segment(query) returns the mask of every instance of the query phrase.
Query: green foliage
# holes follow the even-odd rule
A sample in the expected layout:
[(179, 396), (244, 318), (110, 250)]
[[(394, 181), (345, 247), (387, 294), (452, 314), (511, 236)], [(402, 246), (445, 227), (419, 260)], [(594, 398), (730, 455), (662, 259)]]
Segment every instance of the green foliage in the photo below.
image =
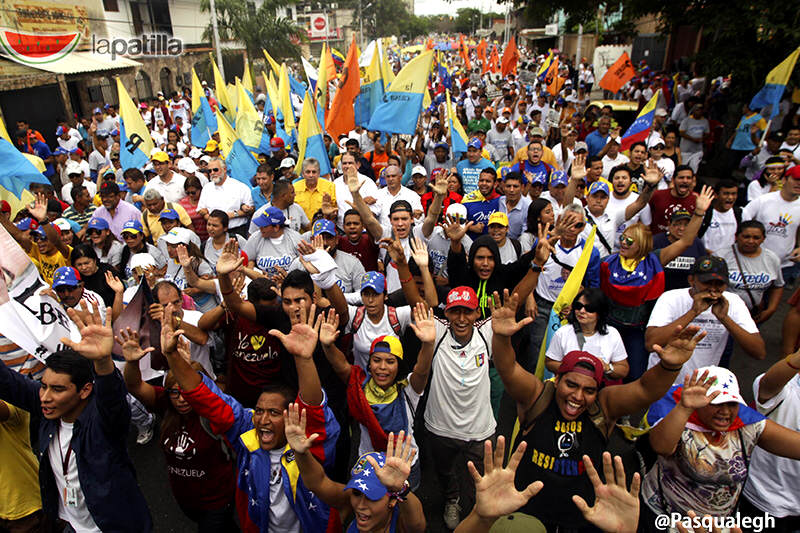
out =
[(353, 27), (358, 28), (361, 22), (363, 25), (364, 39), (372, 39), (393, 35), (404, 36), (409, 39), (431, 32), (431, 21), (426, 17), (418, 17), (410, 13), (402, 0), (362, 0), (363, 4), (361, 19), (358, 18), (358, 9), (354, 10), (353, 17)]
[[(220, 41), (236, 40), (244, 44), (251, 58), (262, 57), (261, 49), (267, 49), (276, 60), (292, 57), (299, 57), (300, 51), (298, 44), (305, 36), (304, 30), (295, 24), (291, 19), (277, 16), (277, 8), (294, 4), (295, 0), (266, 0), (256, 9), (254, 3), (243, 0), (215, 0)], [(202, 37), (210, 43), (212, 40), (212, 30), (210, 21)], [(206, 12), (210, 10), (209, 0), (201, 0), (201, 11)]]

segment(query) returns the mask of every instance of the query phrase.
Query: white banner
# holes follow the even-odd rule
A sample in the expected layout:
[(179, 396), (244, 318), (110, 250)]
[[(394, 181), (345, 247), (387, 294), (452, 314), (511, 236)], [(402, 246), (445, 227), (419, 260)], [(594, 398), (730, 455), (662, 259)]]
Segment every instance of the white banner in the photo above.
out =
[(60, 303), (49, 295), (41, 294), (43, 290), (50, 288), (40, 277), (37, 269), (23, 249), (4, 228), (0, 225), (0, 269), (3, 273), (0, 277), (0, 333), (38, 359), (44, 361), (52, 353), (64, 347), (59, 340), (65, 336), (77, 341), (81, 338), (77, 328), (68, 316)]

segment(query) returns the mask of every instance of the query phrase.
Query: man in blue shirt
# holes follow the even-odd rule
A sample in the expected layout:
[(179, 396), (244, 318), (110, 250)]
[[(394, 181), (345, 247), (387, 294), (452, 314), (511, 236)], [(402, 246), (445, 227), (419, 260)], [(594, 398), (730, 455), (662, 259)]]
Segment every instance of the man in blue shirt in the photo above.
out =
[(523, 185), (527, 185), (530, 182), (535, 182), (547, 183), (553, 167), (542, 161), (543, 151), (543, 142), (540, 140), (532, 140), (528, 145), (528, 159), (521, 161), (510, 167), (509, 172), (515, 172), (520, 174), (523, 179)]
[(16, 133), (18, 145), (21, 151), (34, 155), (42, 159), (45, 165), (45, 170), (44, 175), (51, 179), (55, 172), (53, 164), (55, 158), (48, 146), (34, 135), (31, 130), (25, 131), (21, 130)]
[(480, 139), (474, 138), (469, 141), (467, 149), (467, 158), (459, 162), (456, 167), (462, 182), (464, 193), (469, 194), (477, 189), (479, 176), (482, 170), (488, 168), (495, 170), (494, 164), (482, 157), (482, 145)]
[(586, 136), (585, 141), (588, 147), (588, 156), (598, 156), (602, 158), (608, 150), (608, 143), (610, 136), (611, 118), (605, 115), (598, 118), (598, 128)]
[(496, 171), (492, 168), (485, 168), (480, 171), (478, 182), (478, 189), (464, 196), (462, 203), (467, 208), (467, 220), (473, 222), (473, 224), (469, 232), (470, 237), (474, 239), (483, 234), (488, 233), (488, 221), (491, 214), (499, 210), (499, 201), (500, 195), (495, 191)]
[(271, 166), (265, 163), (258, 166), (254, 179), (256, 184), (251, 190), (251, 194), (254, 204), (256, 210), (272, 201), (273, 185), (273, 170)]

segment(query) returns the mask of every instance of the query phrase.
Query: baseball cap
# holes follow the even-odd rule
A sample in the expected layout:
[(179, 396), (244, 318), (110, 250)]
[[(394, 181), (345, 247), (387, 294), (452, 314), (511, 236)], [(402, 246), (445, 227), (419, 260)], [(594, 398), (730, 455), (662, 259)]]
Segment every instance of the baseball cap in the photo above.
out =
[(489, 533), (546, 533), (547, 529), (539, 519), (525, 513), (518, 512), (498, 518), (489, 530)]
[(540, 127), (536, 126), (532, 128), (531, 129), (531, 136), (537, 136), (544, 137), (544, 130)]
[(654, 114), (656, 116), (667, 116), (668, 114), (667, 110), (663, 108), (657, 108)]
[(191, 242), (191, 238), (193, 234), (191, 230), (184, 228), (180, 227), (176, 227), (171, 230), (166, 234), (163, 237), (166, 243), (171, 244), (188, 244)]
[(330, 234), (328, 235), (336, 236), (336, 230), (334, 225), (332, 221), (325, 219), (319, 219), (315, 221), (312, 227), (312, 235), (315, 236), (325, 233)]
[(455, 218), (461, 221), (466, 221), (467, 215), (467, 211), (466, 207), (462, 204), (458, 203), (451, 203), (446, 210), (446, 216)]
[(737, 378), (730, 370), (717, 366), (707, 366), (696, 369), (699, 377), (706, 371), (708, 371), (708, 377), (716, 378), (713, 384), (707, 391), (706, 396), (710, 395), (715, 392), (721, 392), (715, 398), (711, 400), (711, 404), (716, 405), (731, 402), (736, 402), (743, 405), (747, 405), (741, 394)]
[(510, 107), (504, 107), (502, 110), (502, 114), (508, 113), (512, 113), (512, 111)]
[(665, 145), (665, 142), (660, 135), (656, 133), (656, 134), (651, 135), (647, 142), (647, 148), (650, 149), (656, 146), (661, 145)]
[[(565, 355), (557, 372), (560, 376), (569, 372), (576, 372), (593, 378), (599, 386), (603, 382), (604, 367), (602, 362), (596, 357), (588, 352), (573, 350)], [(585, 364), (591, 367), (593, 370), (580, 366), (576, 366), (580, 363)]]
[(471, 310), (476, 310), (478, 307), (478, 299), (476, 293), (471, 287), (465, 286), (461, 286), (453, 289), (448, 293), (446, 301), (446, 311), (456, 307), (465, 307)]
[(482, 144), (479, 138), (472, 138), (468, 143), (468, 148), (474, 148), (478, 150), (482, 150)]
[(65, 165), (66, 173), (67, 175), (78, 174), (83, 174), (80, 164), (76, 161), (72, 160), (68, 160)]
[(404, 200), (398, 200), (394, 202), (390, 205), (389, 215), (390, 215), (396, 212), (407, 211), (405, 212), (414, 213), (411, 205), (408, 201)]
[(175, 209), (164, 209), (159, 215), (159, 220), (162, 219), (175, 220), (179, 220), (179, 215)]
[(52, 287), (55, 289), (62, 286), (69, 286), (74, 287), (78, 286), (81, 280), (80, 275), (75, 268), (68, 266), (58, 267), (54, 273)]
[(285, 222), (285, 216), (280, 209), (271, 206), (265, 210), (262, 214), (252, 220), (252, 221), (258, 228), (275, 225), (283, 226)]
[(554, 170), (551, 175), (550, 180), (550, 186), (567, 185), (569, 180), (565, 172), (560, 170)]
[(216, 150), (220, 148), (216, 140), (210, 139), (207, 143), (203, 149), (204, 152), (211, 152)]
[(69, 154), (69, 151), (60, 146), (53, 150), (53, 154), (56, 155), (65, 155)]
[(723, 258), (711, 255), (705, 255), (696, 259), (691, 273), (696, 277), (698, 281), (705, 283), (714, 280), (728, 283), (729, 275), (727, 264)]
[(91, 229), (100, 230), (109, 229), (109, 223), (104, 219), (95, 217), (90, 220), (88, 224), (87, 229)]
[(488, 221), (488, 225), (497, 224), (508, 227), (509, 224), (507, 215), (503, 212), (496, 211), (490, 215)]
[(795, 165), (786, 171), (784, 175), (785, 177), (789, 177), (795, 179), (800, 179), (800, 165)]
[(59, 218), (53, 221), (53, 225), (58, 228), (62, 231), (68, 231), (72, 230), (72, 227), (70, 223), (67, 219), (63, 218)]
[(10, 213), (11, 209), (10, 204), (5, 200), (0, 200), (0, 212), (9, 213)]
[(121, 233), (129, 232), (130, 233), (142, 233), (143, 229), (141, 222), (137, 220), (129, 220), (123, 225)]
[(781, 142), (785, 139), (785, 135), (780, 131), (773, 131), (767, 135), (767, 140), (773, 140), (771, 141)]
[(418, 165), (412, 168), (412, 175), (419, 174), (423, 175), (423, 176), (427, 177), (427, 171), (424, 166)]
[(155, 151), (151, 156), (151, 161), (165, 162), (169, 162), (169, 157), (167, 153), (163, 151), (159, 150), (160, 151)]
[(93, 110), (93, 114), (102, 114), (102, 109), (99, 107), (95, 107)]
[(506, 117), (500, 116), (496, 121), (496, 123), (501, 124), (508, 124), (509, 122), (509, 121)]
[(197, 165), (194, 162), (190, 157), (182, 157), (177, 163), (178, 170), (194, 174), (198, 169)]
[(386, 288), (385, 276), (379, 272), (373, 271), (369, 271), (362, 275), (360, 293), (367, 288), (372, 288), (376, 293), (380, 294), (384, 292)]
[(15, 224), (18, 229), (22, 231), (33, 230), (37, 229), (39, 225), (38, 222), (30, 217), (27, 217)]
[(372, 465), (366, 458), (371, 457), (377, 462), (380, 467), (384, 466), (386, 458), (384, 453), (378, 452), (370, 452), (361, 456), (351, 470), (351, 478), (345, 486), (343, 490), (352, 489), (362, 493), (371, 501), (377, 501), (383, 498), (388, 492), (386, 488), (379, 480)]
[(151, 254), (147, 253), (139, 253), (135, 254), (131, 257), (130, 266), (131, 270), (132, 270), (138, 267), (142, 267), (156, 266), (156, 262), (154, 258)]
[(283, 159), (282, 159), (280, 164), (279, 167), (280, 169), (287, 168), (294, 168), (296, 164), (295, 160), (291, 157), (287, 157)]
[(270, 145), (273, 149), (277, 149), (282, 148), (285, 146), (284, 140), (277, 136), (274, 136), (270, 141)]
[(383, 335), (376, 338), (372, 343), (370, 349), (370, 353), (388, 353), (395, 356), (401, 360), (403, 357), (403, 349), (402, 344), (399, 338), (393, 335)]
[(449, 145), (445, 142), (439, 142), (434, 146), (434, 150), (437, 149), (442, 148), (449, 151)]
[(59, 126), (56, 130), (56, 135), (58, 136), (62, 135), (66, 131), (64, 127), (63, 126)]
[(104, 181), (100, 187), (100, 191), (99, 192), (101, 196), (107, 194), (118, 194), (120, 191), (119, 187), (116, 182), (112, 181)]
[(690, 220), (692, 216), (688, 210), (680, 209), (673, 212), (670, 217), (670, 222), (675, 222), (681, 220)]
[(579, 141), (575, 143), (573, 151), (576, 154), (580, 152), (581, 151), (588, 152), (588, 147), (586, 143), (582, 141)]
[(194, 147), (189, 151), (189, 157), (193, 159), (198, 159), (203, 156), (203, 155), (202, 151), (198, 148)]
[(589, 195), (592, 195), (599, 192), (603, 192), (608, 196), (610, 192), (607, 183), (600, 181), (596, 181), (591, 184), (588, 191)]

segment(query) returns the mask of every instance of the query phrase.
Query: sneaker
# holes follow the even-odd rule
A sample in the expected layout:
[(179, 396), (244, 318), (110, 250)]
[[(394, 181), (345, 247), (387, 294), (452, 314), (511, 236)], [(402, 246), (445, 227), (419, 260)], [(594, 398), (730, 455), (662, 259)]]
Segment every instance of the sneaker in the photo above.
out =
[(138, 435), (136, 440), (137, 444), (141, 445), (145, 445), (151, 441), (153, 437), (154, 433), (155, 417), (153, 417), (150, 423), (145, 426), (139, 427), (138, 431)]
[(443, 517), (446, 527), (451, 530), (455, 530), (461, 521), (460, 516), (461, 509), (459, 503), (459, 499), (449, 500), (445, 503), (445, 505)]

